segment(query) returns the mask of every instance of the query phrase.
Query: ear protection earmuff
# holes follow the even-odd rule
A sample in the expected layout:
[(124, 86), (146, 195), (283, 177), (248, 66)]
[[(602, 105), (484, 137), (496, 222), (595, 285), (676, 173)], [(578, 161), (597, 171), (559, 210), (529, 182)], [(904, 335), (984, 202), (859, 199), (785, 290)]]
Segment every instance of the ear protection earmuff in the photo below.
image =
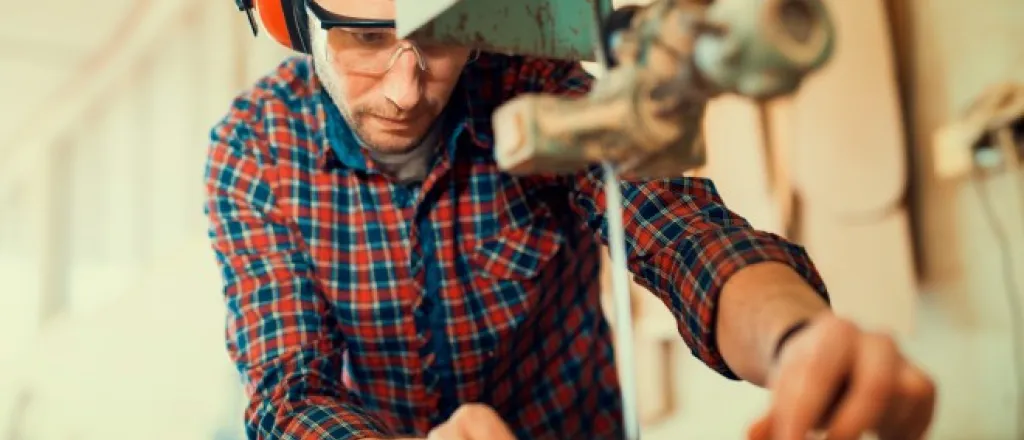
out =
[[(311, 41), (309, 33), (308, 18), (304, 0), (234, 0), (239, 10), (246, 13), (255, 37), (261, 24), (275, 41), (287, 48), (306, 54), (311, 54)], [(254, 8), (259, 21), (253, 13)]]

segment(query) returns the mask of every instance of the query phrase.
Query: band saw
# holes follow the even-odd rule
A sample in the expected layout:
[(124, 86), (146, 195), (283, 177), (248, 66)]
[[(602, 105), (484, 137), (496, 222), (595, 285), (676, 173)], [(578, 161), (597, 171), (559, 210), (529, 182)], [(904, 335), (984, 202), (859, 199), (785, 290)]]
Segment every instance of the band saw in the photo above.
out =
[(616, 325), (615, 338), (626, 439), (640, 438), (637, 403), (629, 280), (626, 259), (620, 180), (675, 177), (706, 164), (706, 151), (702, 127), (706, 104), (717, 95), (736, 94), (761, 102), (796, 92), (805, 78), (823, 66), (831, 56), (836, 36), (832, 21), (821, 0), (655, 0), (647, 4), (614, 8), (609, 0), (396, 0), (396, 25), (399, 37), (465, 46), (491, 52), (593, 62), (601, 69), (589, 94), (578, 98), (525, 93), (503, 105), (493, 115), (496, 162), (510, 174), (575, 172), (601, 163), (604, 171)]

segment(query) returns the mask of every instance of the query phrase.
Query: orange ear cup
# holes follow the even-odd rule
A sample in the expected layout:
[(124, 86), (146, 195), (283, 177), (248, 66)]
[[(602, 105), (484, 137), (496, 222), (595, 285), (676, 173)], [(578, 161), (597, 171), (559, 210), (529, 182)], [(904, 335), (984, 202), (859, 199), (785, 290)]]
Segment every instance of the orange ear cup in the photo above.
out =
[(305, 23), (305, 20), (298, 20), (294, 13), (303, 9), (294, 7), (293, 2), (302, 3), (303, 0), (255, 0), (254, 5), (258, 13), (259, 18), (264, 28), (271, 36), (276, 41), (287, 48), (301, 52), (309, 52), (302, 40), (306, 31), (300, 21)]

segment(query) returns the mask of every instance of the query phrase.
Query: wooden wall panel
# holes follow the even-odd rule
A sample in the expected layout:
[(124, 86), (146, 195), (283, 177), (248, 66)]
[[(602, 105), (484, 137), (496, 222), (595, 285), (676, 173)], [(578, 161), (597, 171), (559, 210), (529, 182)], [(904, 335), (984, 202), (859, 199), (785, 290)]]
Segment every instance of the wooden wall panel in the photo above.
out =
[(907, 151), (901, 101), (894, 65), (891, 32), (882, 0), (849, 1), (825, 0), (837, 26), (838, 40), (835, 56), (823, 70), (814, 74), (794, 96), (759, 107), (754, 102), (736, 97), (718, 98), (708, 109), (707, 131), (709, 164), (701, 172), (715, 181), (730, 208), (752, 222), (755, 227), (783, 235), (806, 246), (830, 288), (838, 312), (866, 325), (908, 333), (912, 322), (913, 299), (917, 288), (913, 245), (905, 201), (908, 177)]
[[(802, 203), (802, 240), (817, 263), (833, 295), (837, 311), (860, 322), (907, 333), (912, 325), (912, 302), (917, 290), (911, 237), (904, 200), (907, 178), (906, 147), (896, 75), (892, 60), (892, 43), (884, 6), (881, 0), (825, 0), (836, 23), (838, 35), (836, 53), (826, 68), (810, 79), (793, 99), (795, 130), (792, 141), (794, 160), (794, 181)], [(864, 295), (869, 295), (878, 301), (865, 301)]]
[(825, 209), (840, 215), (861, 218), (886, 212), (901, 204), (907, 181), (903, 128), (890, 33), (882, 0), (867, 0), (852, 2), (841, 0), (825, 0), (835, 21), (838, 34), (836, 52), (824, 69), (810, 77), (794, 98), (798, 130), (794, 139), (797, 150), (795, 176), (799, 189), (812, 209)]

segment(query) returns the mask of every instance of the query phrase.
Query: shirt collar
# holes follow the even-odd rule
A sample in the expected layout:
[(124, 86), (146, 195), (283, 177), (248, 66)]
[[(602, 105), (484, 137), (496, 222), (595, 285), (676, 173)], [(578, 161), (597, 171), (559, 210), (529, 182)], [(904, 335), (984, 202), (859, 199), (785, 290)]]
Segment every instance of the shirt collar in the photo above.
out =
[(341, 114), (339, 110), (325, 90), (321, 89), (322, 91), (316, 95), (325, 118), (322, 132), (325, 149), (332, 158), (326, 165), (340, 165), (345, 167), (362, 171), (367, 171), (370, 167), (370, 162), (359, 140)]

